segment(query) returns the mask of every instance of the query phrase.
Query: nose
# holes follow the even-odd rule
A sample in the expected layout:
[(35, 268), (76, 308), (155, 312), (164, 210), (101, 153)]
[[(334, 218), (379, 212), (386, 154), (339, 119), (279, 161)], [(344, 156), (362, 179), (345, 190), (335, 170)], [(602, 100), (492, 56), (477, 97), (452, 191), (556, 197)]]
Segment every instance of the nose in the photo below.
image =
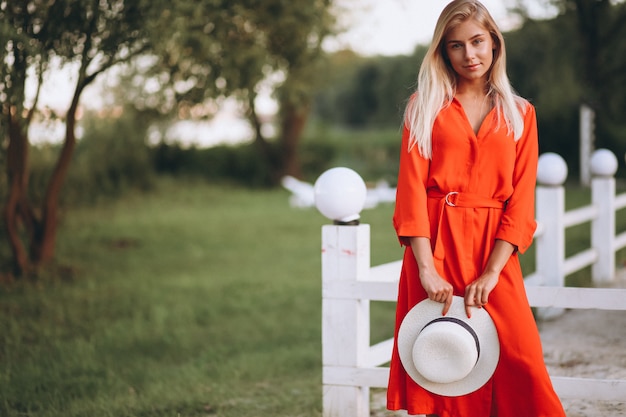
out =
[(465, 59), (469, 61), (471, 61), (474, 56), (475, 56), (475, 52), (474, 48), (470, 45), (469, 45), (464, 48), (465, 53)]

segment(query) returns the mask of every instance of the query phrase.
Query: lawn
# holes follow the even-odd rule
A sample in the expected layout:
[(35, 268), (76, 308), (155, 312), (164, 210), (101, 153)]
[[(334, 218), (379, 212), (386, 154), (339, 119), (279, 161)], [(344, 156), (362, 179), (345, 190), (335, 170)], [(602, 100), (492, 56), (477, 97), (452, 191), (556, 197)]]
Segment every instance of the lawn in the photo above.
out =
[[(258, 191), (223, 185), (163, 180), (155, 193), (130, 195), (114, 203), (63, 212), (56, 274), (36, 282), (22, 282), (0, 288), (0, 415), (8, 417), (84, 417), (127, 416), (210, 417), (321, 416), (321, 322), (320, 243), (321, 226), (329, 222), (314, 209), (290, 209), (287, 192), (282, 189)], [(362, 212), (362, 221), (372, 226), (372, 265), (400, 259), (401, 253), (391, 225), (392, 205)], [(373, 340), (389, 336), (393, 325), (393, 303), (377, 303), (372, 310)], [(584, 231), (570, 240), (584, 242)]]
[[(37, 283), (21, 283), (0, 289), (0, 416), (172, 416), (317, 416), (321, 415), (320, 268), (321, 226), (329, 222), (313, 209), (290, 209), (287, 194), (284, 190), (258, 191), (197, 183), (163, 182), (155, 194), (130, 196), (116, 203), (64, 213), (58, 250), (60, 276)], [(400, 256), (391, 227), (391, 206), (363, 212), (364, 221), (373, 224), (373, 242), (381, 249), (374, 262), (388, 262)]]

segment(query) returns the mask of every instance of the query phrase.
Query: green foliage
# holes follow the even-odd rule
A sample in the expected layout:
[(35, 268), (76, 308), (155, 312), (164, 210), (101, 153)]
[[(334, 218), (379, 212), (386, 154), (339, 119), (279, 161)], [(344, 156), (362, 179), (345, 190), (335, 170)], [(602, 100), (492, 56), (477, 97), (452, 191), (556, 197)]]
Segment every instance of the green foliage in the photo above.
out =
[[(101, 72), (127, 59), (145, 47), (145, 22), (155, 18), (150, 13), (155, 2), (146, 0), (105, 0), (96, 2), (80, 0), (58, 0), (53, 2), (37, 1), (23, 2), (5, 1), (0, 4), (0, 98), (3, 103), (3, 115), (7, 117), (9, 105), (17, 109), (16, 115), (21, 118), (23, 108), (27, 107), (25, 81), (29, 72), (41, 85), (44, 74), (55, 57), (63, 62), (81, 62), (77, 75), (79, 88), (78, 94)], [(6, 125), (0, 124), (0, 129), (7, 129)]]
[(305, 134), (301, 150), (305, 175), (308, 180), (313, 181), (325, 170), (335, 166), (345, 166), (355, 170), (368, 182), (375, 182), (383, 180), (395, 185), (399, 164), (399, 159), (401, 132), (399, 127), (383, 129), (352, 130), (326, 126), (322, 124), (312, 124)]
[(73, 163), (68, 175), (67, 186), (63, 196), (66, 201), (96, 202), (103, 197), (115, 197), (130, 189), (137, 189), (146, 190), (152, 186), (154, 172), (149, 148), (145, 142), (146, 126), (130, 111), (118, 118), (100, 118), (93, 114), (89, 116), (83, 124), (83, 137), (77, 145)]
[[(323, 171), (336, 166), (345, 166), (357, 170), (366, 181), (373, 182), (384, 180), (392, 184), (396, 181), (399, 158), (399, 148), (400, 134), (399, 129), (353, 131), (311, 124), (305, 133), (298, 149), (303, 179), (313, 183)], [(157, 173), (170, 175), (179, 178), (191, 178), (202, 179), (214, 182), (227, 182), (255, 188), (271, 187), (274, 183), (263, 159), (258, 157), (257, 147), (253, 144), (230, 146), (225, 145), (208, 148), (184, 148), (179, 145), (160, 144), (151, 151), (155, 169)], [(274, 146), (272, 152), (280, 152)]]
[[(623, 21), (626, 16), (626, 3), (610, 5), (608, 1), (585, 1), (576, 2), (576, 7), (564, 7), (561, 15), (549, 21), (526, 21), (522, 28), (506, 35), (509, 54), (509, 71), (513, 83), (522, 95), (531, 99), (537, 108), (539, 126), (541, 150), (558, 152), (566, 158), (575, 173), (579, 168), (578, 142), (579, 128), (579, 104), (586, 103), (596, 111), (596, 148), (610, 148), (616, 155), (623, 155), (626, 150), (626, 142), (622, 133), (626, 127), (622, 117), (626, 104), (621, 88), (625, 79), (626, 60), (621, 52), (626, 46), (622, 34), (626, 35)], [(594, 8), (592, 13), (587, 7)]]
[[(311, 134), (306, 134), (300, 146), (299, 152), (299, 156), (302, 167), (302, 174), (303, 178), (313, 183), (321, 173), (328, 169), (340, 164), (337, 160), (337, 156), (340, 152), (339, 146), (327, 140), (327, 137), (322, 138), (309, 136)], [(367, 173), (362, 174), (367, 176)]]
[[(303, 126), (307, 119), (312, 92), (324, 73), (323, 39), (333, 30), (334, 22), (329, 0), (290, 2), (279, 0), (258, 1), (182, 0), (163, 5), (158, 17), (147, 24), (151, 49), (150, 59), (142, 57), (134, 62), (125, 75), (123, 100), (139, 109), (149, 109), (181, 119), (198, 119), (210, 117), (215, 113), (218, 104), (226, 97), (234, 97), (238, 100), (245, 115), (255, 128), (262, 124), (256, 98), (262, 89), (271, 88), (279, 103), (277, 138), (265, 138), (262, 129), (254, 128), (255, 142), (259, 143), (256, 155), (274, 183), (283, 171), (298, 171), (295, 152)], [(267, 143), (269, 139), (277, 139), (278, 144)]]
[(267, 187), (273, 184), (270, 174), (271, 171), (267, 168), (263, 159), (258, 157), (258, 152), (254, 144), (235, 146), (222, 145), (209, 148), (184, 148), (178, 145), (161, 144), (152, 150), (154, 165), (157, 173), (171, 175), (182, 178), (199, 178), (221, 182), (231, 182), (252, 187)]
[[(288, 80), (294, 70), (301, 71), (309, 67), (307, 74), (315, 74), (316, 64), (321, 57), (321, 42), (330, 31), (334, 22), (330, 10), (330, 3), (325, 0), (318, 0), (306, 2), (264, 1), (180, 0), (162, 5), (159, 17), (148, 23), (150, 39), (156, 61), (144, 75), (155, 77), (164, 93), (162, 100), (171, 104), (193, 105), (211, 99), (234, 95), (242, 98), (243, 103), (248, 105), (248, 98), (256, 96), (258, 84), (269, 75), (280, 73)], [(296, 90), (311, 87), (310, 78), (308, 86), (298, 82)], [(143, 94), (136, 94), (136, 100), (140, 99)], [(143, 85), (134, 85), (141, 91)]]
[[(83, 123), (83, 138), (78, 142), (71, 167), (63, 189), (60, 201), (64, 206), (77, 206), (99, 202), (104, 199), (118, 197), (128, 190), (147, 190), (151, 188), (154, 180), (154, 171), (151, 152), (144, 140), (145, 128), (131, 116), (125, 116), (118, 118), (99, 118), (95, 115), (89, 115)], [(51, 173), (54, 168), (60, 151), (58, 145), (44, 145), (33, 148), (31, 152), (32, 166), (29, 184), (29, 195), (34, 203), (39, 203), (43, 199)]]
[(316, 93), (315, 100), (314, 115), (325, 123), (330, 123), (345, 127), (360, 129), (371, 128), (382, 128), (401, 125), (404, 106), (415, 85), (418, 65), (425, 53), (425, 47), (418, 47), (412, 56), (380, 57), (363, 58), (348, 51), (341, 51), (332, 55), (329, 60), (330, 69), (326, 84)]
[[(144, 30), (145, 21), (150, 21), (149, 13), (156, 2), (144, 0), (60, 0), (56, 1), (0, 2), (0, 99), (1, 105), (0, 135), (7, 146), (0, 147), (0, 151), (6, 152), (8, 161), (6, 170), (12, 198), (3, 200), (3, 209), (7, 223), (6, 230), (13, 258), (13, 271), (16, 276), (27, 275), (30, 271), (50, 262), (54, 256), (55, 250), (60, 192), (65, 181), (76, 143), (76, 121), (81, 94), (101, 73), (143, 51), (147, 47)], [(45, 196), (38, 208), (30, 201), (26, 188), (29, 176), (33, 177), (28, 157), (30, 144), (28, 138), (29, 127), (37, 115), (38, 99), (49, 66), (61, 63), (74, 72), (74, 89), (70, 93), (70, 104), (65, 110), (66, 134), (54, 165), (47, 179), (38, 182), (46, 183)], [(26, 80), (29, 76), (34, 82), (35, 97), (27, 97)], [(47, 109), (42, 116), (55, 118), (53, 110)], [(34, 186), (40, 185), (33, 181)]]
[(583, 95), (580, 79), (580, 69), (573, 65), (573, 58), (581, 52), (578, 42), (565, 42), (559, 34), (573, 34), (576, 30), (574, 22), (569, 18), (558, 18), (548, 21), (527, 21), (522, 29), (506, 34), (508, 61), (507, 65), (512, 84), (521, 95), (529, 99), (536, 106), (539, 130), (540, 152), (556, 152), (563, 156), (576, 172), (578, 165), (579, 106)]

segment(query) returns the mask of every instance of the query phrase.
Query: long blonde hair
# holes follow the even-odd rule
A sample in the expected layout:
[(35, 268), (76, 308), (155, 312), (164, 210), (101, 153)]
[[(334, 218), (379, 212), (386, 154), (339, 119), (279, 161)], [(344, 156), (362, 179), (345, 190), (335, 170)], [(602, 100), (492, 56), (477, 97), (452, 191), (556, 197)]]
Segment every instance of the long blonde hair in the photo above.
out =
[(506, 54), (503, 36), (485, 6), (475, 0), (454, 0), (445, 7), (437, 21), (432, 42), (424, 58), (420, 68), (417, 83), (418, 92), (412, 96), (405, 110), (404, 122), (410, 131), (409, 150), (416, 144), (421, 155), (430, 159), (432, 155), (432, 128), (438, 113), (450, 103), (456, 92), (457, 75), (446, 58), (445, 45), (445, 37), (455, 27), (469, 19), (473, 19), (490, 33), (494, 46), (494, 60), (488, 76), (488, 94), (495, 102), (498, 123), (504, 120), (508, 133), (514, 132), (515, 141), (521, 137), (524, 127), (523, 113), (525, 112), (525, 100), (515, 94), (506, 73)]

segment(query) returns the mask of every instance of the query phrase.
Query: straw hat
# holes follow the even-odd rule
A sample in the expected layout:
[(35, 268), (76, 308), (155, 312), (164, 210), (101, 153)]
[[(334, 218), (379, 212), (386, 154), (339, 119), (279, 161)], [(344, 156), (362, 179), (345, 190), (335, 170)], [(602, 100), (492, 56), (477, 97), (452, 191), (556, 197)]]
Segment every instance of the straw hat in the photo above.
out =
[(419, 303), (408, 312), (400, 326), (398, 337), (398, 348), (401, 361), (407, 373), (420, 386), (433, 393), (445, 396), (461, 396), (472, 392), (483, 386), (491, 378), (499, 359), (500, 347), (496, 328), (489, 314), (485, 309), (472, 308), (472, 318), (467, 318), (463, 297), (454, 296), (452, 304), (446, 316), (442, 316), (443, 304), (428, 299)]

